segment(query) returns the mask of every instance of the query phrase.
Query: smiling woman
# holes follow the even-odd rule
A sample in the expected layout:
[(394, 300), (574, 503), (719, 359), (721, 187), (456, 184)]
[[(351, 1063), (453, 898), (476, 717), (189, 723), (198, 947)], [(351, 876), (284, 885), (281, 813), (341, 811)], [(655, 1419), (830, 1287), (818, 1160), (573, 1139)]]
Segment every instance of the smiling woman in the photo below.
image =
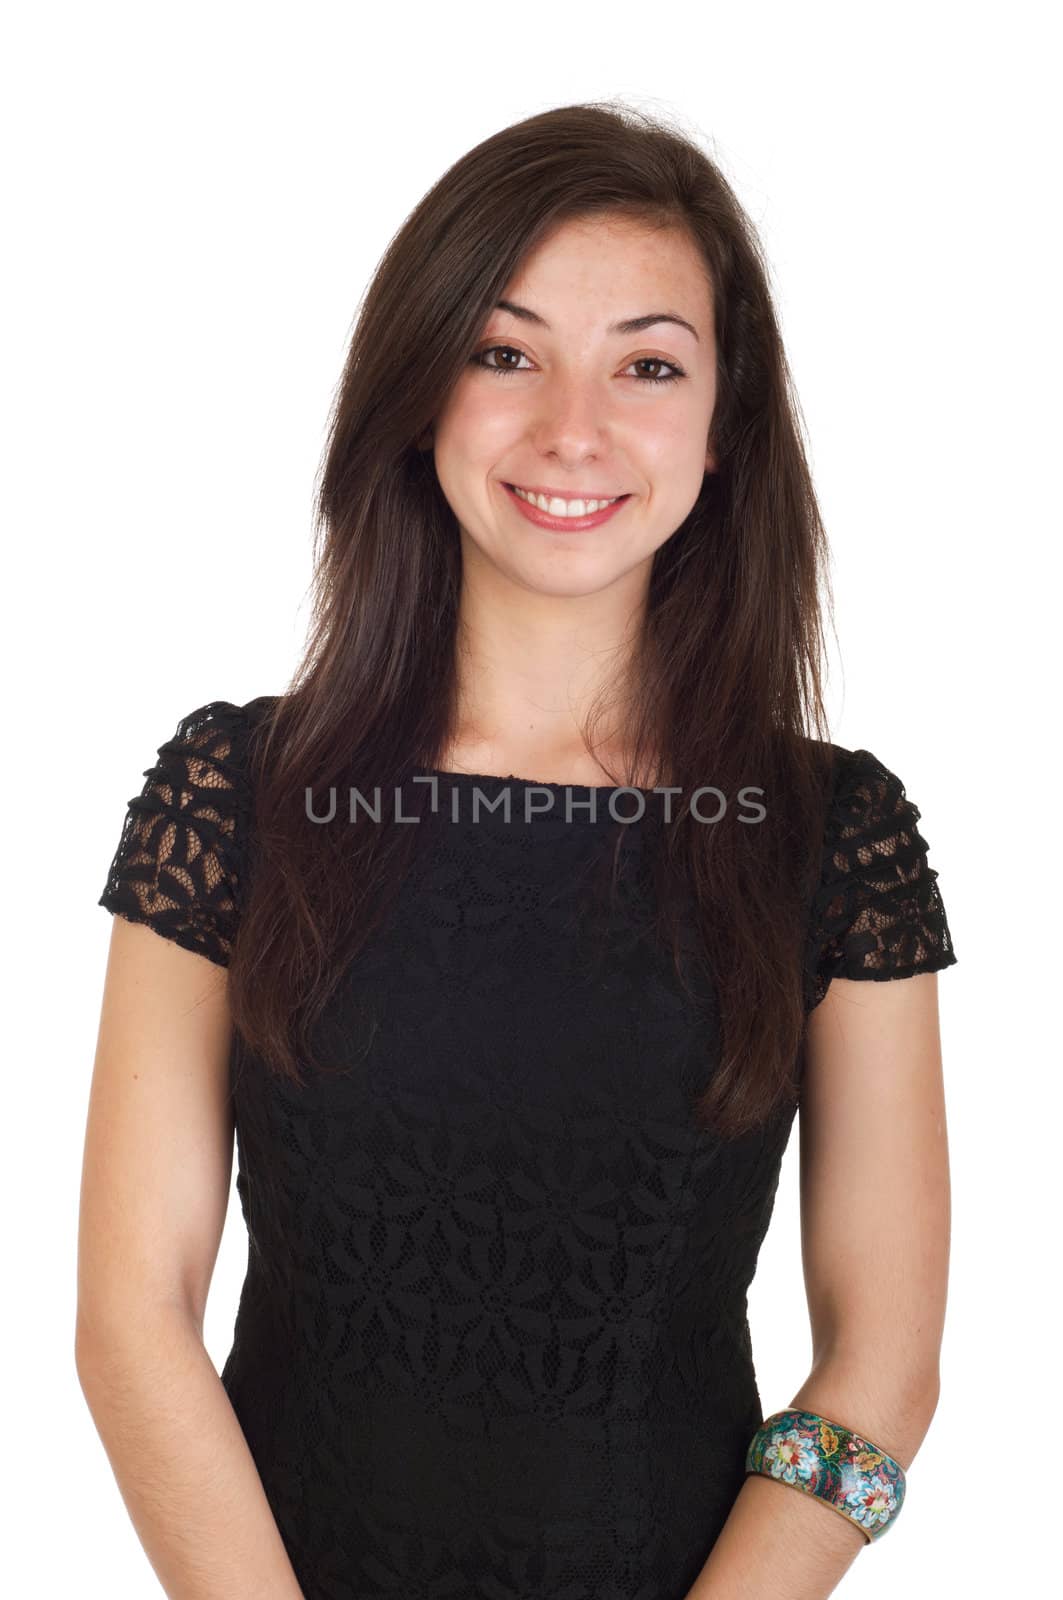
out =
[[(435, 471), (461, 526), (467, 604), (497, 581), (570, 599), (572, 620), (589, 605), (598, 615), (586, 630), (614, 647), (624, 632), (622, 617), (641, 613), (650, 562), (694, 507), (716, 459), (709, 438), (717, 387), (712, 285), (703, 254), (686, 228), (664, 229), (632, 216), (610, 214), (562, 220), (528, 251), (490, 312), (482, 340), (438, 413), (433, 429)], [(608, 528), (592, 540), (517, 538), (521, 524), (497, 518), (498, 484), (523, 521), (534, 527), (567, 535)], [(687, 311), (651, 310), (623, 314), (636, 305), (678, 306)], [(586, 516), (587, 500), (613, 503)]]
[[(288, 691), (239, 704), (216, 699), (183, 717), (129, 802), (100, 903), (116, 914), (87, 1140), (79, 1269), (79, 1369), (145, 1545), (175, 1593), (210, 1575), (218, 1591), (309, 1599), (673, 1600), (735, 1592), (827, 1594), (861, 1545), (890, 1526), (933, 1403), (944, 1300), (947, 1189), (934, 974), (956, 960), (918, 809), (882, 760), (828, 739), (820, 690), (825, 543), (759, 244), (728, 183), (696, 144), (624, 107), (577, 104), (497, 132), (443, 175), (394, 238), (366, 295), (336, 402), (321, 481), (314, 637)], [(765, 1419), (754, 1370), (746, 1301), (799, 1101), (805, 1258), (817, 1367), (789, 1414)], [(225, 1209), (234, 1130), (249, 1255), (232, 1347), (219, 1378), (200, 1356), (203, 1310)], [(891, 1206), (884, 1310), (851, 1205), (869, 1170)], [(394, 793), (401, 806), (315, 812), (311, 796), (327, 790)]]

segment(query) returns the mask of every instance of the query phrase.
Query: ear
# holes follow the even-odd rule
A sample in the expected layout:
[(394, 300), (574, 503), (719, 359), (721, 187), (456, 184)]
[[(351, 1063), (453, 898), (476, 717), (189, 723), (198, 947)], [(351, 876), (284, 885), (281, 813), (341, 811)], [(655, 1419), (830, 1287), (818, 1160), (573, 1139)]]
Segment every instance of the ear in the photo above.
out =
[(711, 446), (707, 450), (705, 459), (706, 463), (705, 468), (706, 474), (714, 474), (718, 469), (718, 465), (714, 451)]

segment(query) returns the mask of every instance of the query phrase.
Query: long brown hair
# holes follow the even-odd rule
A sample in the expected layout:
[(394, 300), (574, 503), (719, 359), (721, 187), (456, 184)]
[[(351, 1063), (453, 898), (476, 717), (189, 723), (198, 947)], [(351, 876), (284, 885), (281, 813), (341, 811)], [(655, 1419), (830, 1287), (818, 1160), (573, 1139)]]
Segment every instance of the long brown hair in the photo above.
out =
[[(425, 196), (390, 243), (364, 299), (332, 414), (317, 499), (312, 625), (304, 660), (253, 738), (254, 860), (228, 974), (235, 1029), (268, 1068), (301, 1083), (313, 1025), (349, 963), (376, 927), (408, 861), (412, 828), (306, 827), (305, 791), (366, 780), (384, 786), (438, 766), (455, 720), (460, 531), (421, 442), (469, 359), (492, 308), (527, 252), (564, 220), (621, 215), (652, 227), (685, 229), (700, 249), (713, 290), (719, 386), (710, 435), (718, 465), (684, 522), (655, 554), (642, 635), (631, 665), (630, 772), (660, 771), (684, 795), (657, 861), (662, 926), (676, 930), (681, 891), (691, 891), (717, 997), (721, 1051), (695, 1113), (724, 1138), (748, 1132), (798, 1097), (805, 1017), (802, 983), (808, 906), (820, 860), (831, 751), (821, 690), (822, 593), (829, 599), (825, 541), (761, 247), (733, 191), (712, 161), (682, 132), (625, 105), (588, 103), (547, 110), (493, 134), (456, 162)], [(681, 826), (689, 792), (708, 780), (730, 797), (750, 783), (764, 790), (765, 819), (757, 826)]]

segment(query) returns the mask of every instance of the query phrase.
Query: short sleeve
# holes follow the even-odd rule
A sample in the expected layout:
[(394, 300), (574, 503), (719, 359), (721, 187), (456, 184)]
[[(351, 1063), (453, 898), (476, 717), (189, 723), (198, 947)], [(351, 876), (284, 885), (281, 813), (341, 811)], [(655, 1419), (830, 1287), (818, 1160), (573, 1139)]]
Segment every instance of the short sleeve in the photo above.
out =
[(223, 966), (228, 966), (238, 918), (249, 809), (246, 757), (248, 720), (244, 709), (225, 701), (213, 701), (182, 718), (173, 737), (158, 747), (156, 762), (145, 771), (142, 791), (129, 800), (119, 842), (98, 904), (130, 921), (151, 926), (158, 934)]
[(837, 746), (838, 760), (825, 833), (820, 884), (813, 901), (806, 978), (806, 1007), (811, 1011), (825, 996), (832, 977), (881, 982), (941, 970), (957, 962), (936, 870), (929, 865), (927, 842), (918, 826), (921, 816), (898, 777), (868, 750), (847, 751)]

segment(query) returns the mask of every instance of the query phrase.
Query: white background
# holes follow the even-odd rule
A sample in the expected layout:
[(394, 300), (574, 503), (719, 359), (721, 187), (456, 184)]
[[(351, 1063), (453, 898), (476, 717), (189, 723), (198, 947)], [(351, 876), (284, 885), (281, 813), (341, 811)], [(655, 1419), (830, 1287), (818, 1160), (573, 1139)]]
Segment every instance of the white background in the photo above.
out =
[[(4, 141), (3, 380), (8, 901), (5, 1228), (5, 1591), (21, 1595), (143, 1597), (161, 1592), (126, 1513), (77, 1381), (73, 1357), (77, 1212), (83, 1131), (111, 918), (97, 903), (129, 797), (182, 714), (211, 699), (245, 700), (284, 688), (305, 639), (313, 484), (328, 410), (358, 303), (385, 245), (427, 188), (468, 148), (504, 125), (551, 105), (612, 96), (677, 117), (724, 169), (764, 239), (832, 546), (836, 625), (830, 701), (835, 740), (878, 753), (919, 804), (960, 960), (940, 978), (953, 1176), (953, 1253), (941, 1405), (910, 1474), (904, 1515), (888, 1538), (860, 1555), (839, 1588), (848, 1595), (1036, 1592), (1057, 1567), (1053, 1486), (1059, 1332), (1048, 1311), (1058, 1255), (1058, 867), (1054, 671), (1059, 630), (1059, 132), (1047, 109), (1057, 87), (1046, 5), (686, 5), (386, 7), (383, 19), (353, 5), (35, 5), (7, 18), (0, 113)], [(784, 1407), (807, 1374), (810, 1346), (799, 1255), (796, 1128), (749, 1307), (764, 1409)], [(208, 1308), (207, 1344), (219, 1370), (228, 1351), (247, 1245), (235, 1193)], [(870, 1171), (863, 1191), (838, 1198), (866, 1214), (868, 1251), (891, 1220), (889, 1187)]]

